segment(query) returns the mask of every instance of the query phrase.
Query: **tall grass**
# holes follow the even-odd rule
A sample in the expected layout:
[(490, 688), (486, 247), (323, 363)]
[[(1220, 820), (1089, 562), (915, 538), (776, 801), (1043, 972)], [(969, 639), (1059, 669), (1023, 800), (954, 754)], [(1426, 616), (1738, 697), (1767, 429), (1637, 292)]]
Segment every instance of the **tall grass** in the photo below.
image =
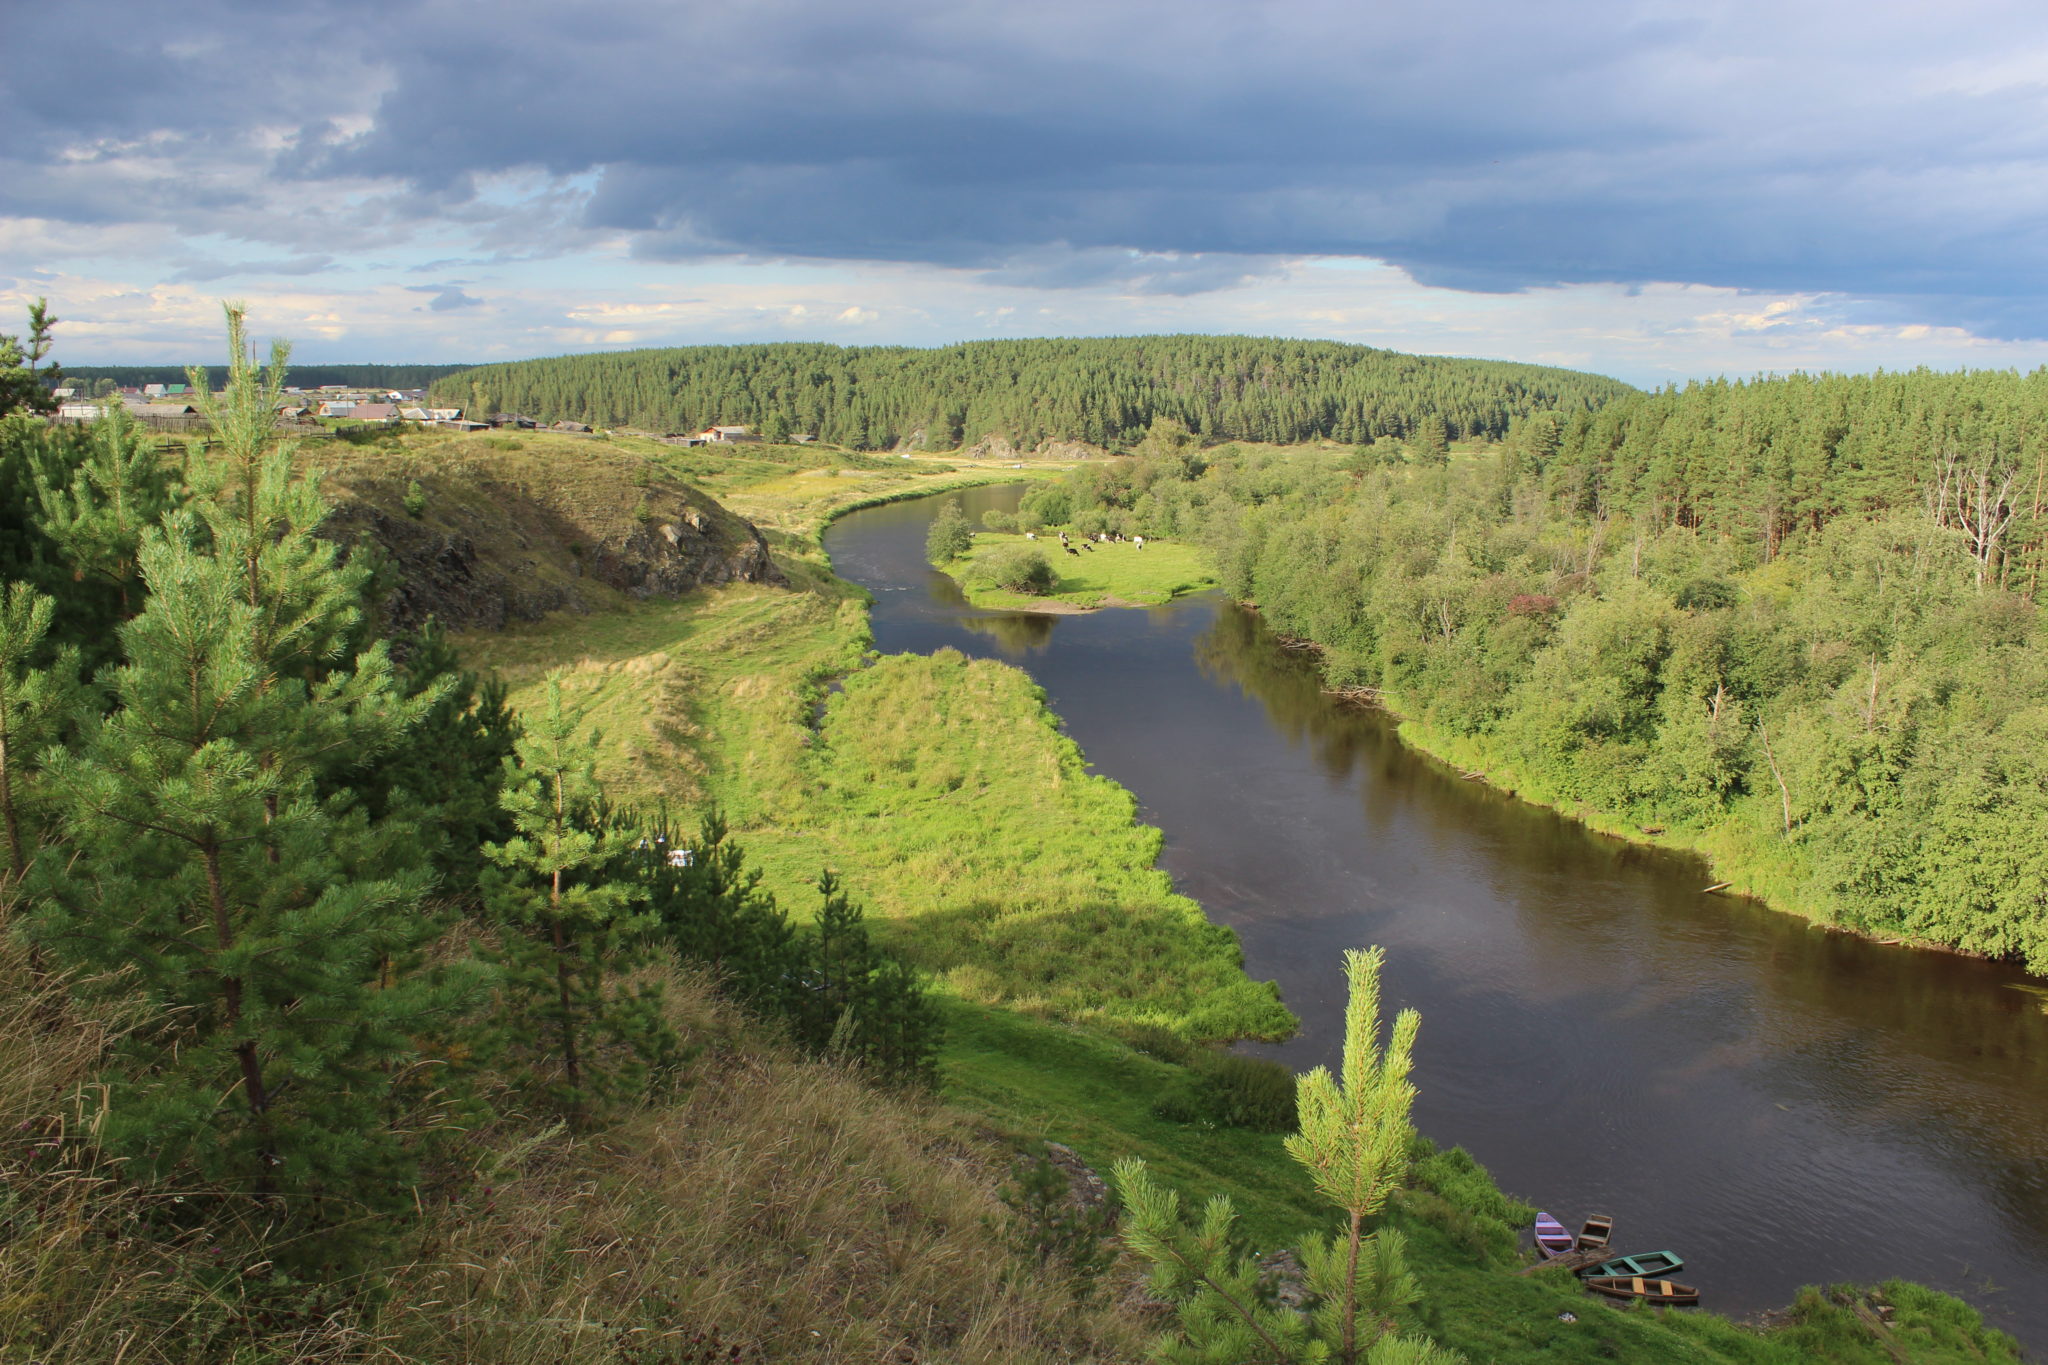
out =
[(966, 998), (1077, 1022), (1124, 1026), (1157, 1025), (1193, 1038), (1282, 1037), (1294, 1027), (1272, 984), (1248, 981), (1233, 931), (1213, 924), (1155, 868), (1160, 831), (1137, 822), (1135, 801), (1121, 785), (1087, 771), (1078, 747), (1060, 733), (1038, 687), (1013, 667), (945, 649), (932, 656), (891, 656), (856, 674), (832, 697), (803, 769), (809, 799), (803, 817), (847, 879), (887, 913), (913, 922), (900, 937), (903, 948)]

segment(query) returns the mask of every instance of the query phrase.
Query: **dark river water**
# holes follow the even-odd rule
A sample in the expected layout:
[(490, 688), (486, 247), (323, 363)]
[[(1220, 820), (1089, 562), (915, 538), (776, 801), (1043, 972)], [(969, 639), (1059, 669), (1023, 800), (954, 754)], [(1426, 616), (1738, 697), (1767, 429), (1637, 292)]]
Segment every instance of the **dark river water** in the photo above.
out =
[[(861, 511), (836, 522), (824, 539), (838, 573), (874, 591), (876, 648), (921, 653), (947, 646), (1028, 669), (1094, 767), (1129, 788), (1167, 839), (1160, 865), (1216, 919), (1239, 931), (1252, 976), (1276, 980), (1303, 1027), (1296, 1040), (1265, 1050), (1299, 1069), (1335, 1061), (1341, 1034), (1343, 948), (1385, 945), (1387, 1005), (1421, 1010), (1416, 1123), (1430, 1138), (1467, 1147), (1510, 1190), (1574, 1225), (1590, 1211), (1613, 1214), (1619, 1251), (1676, 1250), (1709, 1306), (1737, 1316), (1785, 1303), (1802, 1283), (1907, 1277), (1959, 1293), (2038, 1352), (2048, 1341), (2048, 1011), (2040, 981), (2009, 968), (1938, 954), (1883, 948), (1702, 889), (1712, 880), (1694, 859), (1619, 843), (1461, 778), (1401, 745), (1388, 718), (1322, 696), (1309, 661), (1278, 646), (1253, 614), (1215, 597), (1062, 618), (976, 612), (923, 560), (924, 531), (938, 504), (931, 499)], [(966, 493), (967, 512), (1015, 507), (1016, 488)]]

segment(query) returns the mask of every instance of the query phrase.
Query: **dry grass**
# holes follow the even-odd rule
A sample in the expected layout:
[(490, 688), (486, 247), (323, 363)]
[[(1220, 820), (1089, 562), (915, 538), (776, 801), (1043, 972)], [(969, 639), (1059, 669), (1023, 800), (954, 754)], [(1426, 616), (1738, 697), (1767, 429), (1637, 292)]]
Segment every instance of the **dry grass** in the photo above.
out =
[(756, 1047), (727, 1056), (685, 1100), (641, 1113), (594, 1139), (547, 1136), (429, 1226), (429, 1235), (448, 1239), (435, 1265), (415, 1267), (407, 1277), (426, 1304), (386, 1315), (394, 1346), (409, 1358), (574, 1364), (616, 1360), (697, 1360), (698, 1343), (713, 1337), (748, 1360), (862, 1362), (1028, 1362), (1134, 1360), (1142, 1354), (1139, 1325), (1110, 1309), (1078, 1307), (1056, 1279), (1030, 1274), (1005, 1245), (1010, 1214), (991, 1193), (1001, 1183), (1003, 1158), (950, 1115), (871, 1090), (841, 1070)]
[[(180, 1218), (180, 1195), (127, 1187), (75, 1126), (83, 1090), (103, 1055), (106, 1029), (47, 1027), (48, 996), (30, 991), (0, 1005), (0, 1101), (9, 1128), (0, 1161), (0, 1361), (10, 1365), (196, 1365), (203, 1363), (503, 1362), (507, 1365), (675, 1365), (697, 1361), (1049, 1362), (1134, 1361), (1142, 1355), (1142, 1323), (1118, 1307), (1078, 1305), (1060, 1277), (1045, 1275), (1011, 1251), (1013, 1217), (996, 1196), (1009, 1157), (950, 1112), (872, 1090), (842, 1068), (797, 1059), (720, 1001), (702, 978), (675, 971), (666, 985), (675, 1023), (700, 1050), (684, 1087), (585, 1135), (514, 1121), (477, 1136), (461, 1168), (432, 1182), (455, 1192), (393, 1235), (395, 1258), (348, 1285), (289, 1285), (266, 1273), (260, 1239), (219, 1219)], [(0, 946), (0, 966), (19, 967), (17, 949)]]

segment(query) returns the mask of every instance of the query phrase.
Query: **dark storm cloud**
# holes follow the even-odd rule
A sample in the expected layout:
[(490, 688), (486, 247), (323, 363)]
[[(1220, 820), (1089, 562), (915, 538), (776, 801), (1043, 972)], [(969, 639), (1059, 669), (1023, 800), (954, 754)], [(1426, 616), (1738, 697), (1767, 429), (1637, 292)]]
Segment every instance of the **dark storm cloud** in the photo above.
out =
[[(1899, 316), (2010, 336), (2048, 335), (2048, 19), (2035, 3), (1621, 3), (1532, 6), (1495, 0), (1391, 8), (1321, 0), (1055, 0), (1029, 5), (926, 0), (539, 3), (293, 6), (288, 14), (220, 1), (178, 15), (187, 46), (153, 58), (161, 12), (99, 0), (92, 44), (50, 42), (51, 61), (0, 96), (0, 111), (50, 153), (34, 175), (0, 192), (0, 209), (111, 222), (122, 213), (119, 176), (93, 174), (95, 156), (132, 162), (154, 138), (164, 165), (211, 168), (193, 184), (208, 194), (256, 193), (260, 171), (273, 217), (328, 180), (403, 179), (405, 190), (330, 219), (248, 231), (312, 254), (357, 233), (468, 220), (492, 253), (590, 230), (628, 234), (642, 259), (729, 255), (902, 261), (973, 267), (1002, 283), (1174, 293), (1233, 287), (1303, 255), (1372, 255), (1448, 288), (1498, 292), (1564, 282), (1665, 280), (1874, 298)], [(492, 173), (527, 168), (584, 180), (537, 205), (497, 202), (477, 189)], [(152, 185), (130, 212), (155, 215), (175, 186)], [(80, 11), (28, 18), (55, 37)]]

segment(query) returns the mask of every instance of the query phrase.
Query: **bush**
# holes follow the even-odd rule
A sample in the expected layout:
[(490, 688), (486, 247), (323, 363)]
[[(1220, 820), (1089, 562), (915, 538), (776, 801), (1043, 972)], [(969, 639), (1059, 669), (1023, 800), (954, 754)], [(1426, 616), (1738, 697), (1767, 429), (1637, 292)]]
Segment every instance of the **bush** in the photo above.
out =
[(1221, 1124), (1269, 1132), (1292, 1132), (1297, 1125), (1295, 1075), (1289, 1068), (1272, 1060), (1225, 1052), (1205, 1053), (1198, 1065), (1198, 1093), (1210, 1115)]
[(1021, 593), (1038, 596), (1051, 593), (1057, 586), (1057, 576), (1041, 551), (1024, 546), (1008, 546), (995, 550), (976, 562), (976, 575), (995, 586)]
[(967, 553), (972, 545), (972, 533), (958, 499), (950, 499), (930, 525), (927, 536), (927, 558), (934, 564), (945, 564)]
[(1065, 524), (1071, 520), (1074, 511), (1071, 494), (1064, 485), (1054, 484), (1041, 487), (1024, 496), (1020, 503), (1020, 511), (1035, 514), (1043, 525), (1056, 526)]
[(1017, 531), (1017, 518), (1012, 514), (995, 508), (984, 512), (981, 519), (984, 527), (990, 531), (1006, 533)]
[(408, 516), (416, 520), (422, 517), (427, 505), (427, 497), (422, 485), (417, 479), (409, 483), (403, 498), (403, 506)]
[(1184, 1054), (1190, 1076), (1158, 1099), (1151, 1108), (1154, 1115), (1172, 1122), (1203, 1123), (1269, 1132), (1292, 1132), (1297, 1124), (1295, 1074), (1279, 1062), (1209, 1049), (1193, 1049)]

